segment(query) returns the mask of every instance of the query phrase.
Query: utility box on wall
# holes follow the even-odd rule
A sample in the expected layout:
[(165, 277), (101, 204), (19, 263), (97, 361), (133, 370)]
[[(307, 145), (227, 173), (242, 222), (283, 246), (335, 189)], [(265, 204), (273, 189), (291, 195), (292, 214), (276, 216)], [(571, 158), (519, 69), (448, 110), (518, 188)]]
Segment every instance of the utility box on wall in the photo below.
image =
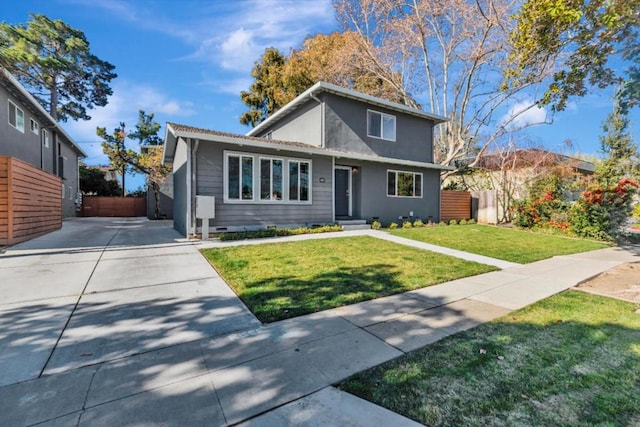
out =
[(205, 218), (215, 218), (215, 197), (213, 196), (196, 195), (196, 218), (204, 219)]

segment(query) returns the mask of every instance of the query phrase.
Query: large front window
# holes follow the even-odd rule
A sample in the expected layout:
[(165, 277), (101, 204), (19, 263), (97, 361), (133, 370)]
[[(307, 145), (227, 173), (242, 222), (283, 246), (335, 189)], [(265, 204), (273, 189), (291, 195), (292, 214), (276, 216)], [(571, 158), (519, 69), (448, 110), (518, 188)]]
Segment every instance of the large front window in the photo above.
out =
[(422, 179), (423, 175), (421, 173), (387, 170), (387, 195), (393, 197), (413, 197), (422, 198)]
[(282, 157), (267, 157), (258, 154), (225, 152), (225, 188), (224, 201), (229, 202), (279, 203), (309, 203), (311, 199), (311, 161)]
[(228, 177), (228, 200), (253, 200), (253, 157), (241, 155), (230, 155), (227, 160), (228, 168), (227, 179)]
[(375, 111), (369, 110), (367, 112), (367, 135), (371, 137), (379, 138), (392, 141), (395, 141), (396, 137), (396, 120), (395, 116)]

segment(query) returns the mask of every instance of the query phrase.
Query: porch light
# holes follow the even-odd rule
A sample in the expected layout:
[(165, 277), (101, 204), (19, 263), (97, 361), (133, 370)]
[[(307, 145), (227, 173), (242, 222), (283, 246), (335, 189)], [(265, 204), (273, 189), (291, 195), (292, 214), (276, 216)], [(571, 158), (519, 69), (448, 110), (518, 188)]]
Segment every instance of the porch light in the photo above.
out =
[(359, 173), (359, 167), (355, 166), (353, 166), (351, 170), (352, 174), (355, 175)]

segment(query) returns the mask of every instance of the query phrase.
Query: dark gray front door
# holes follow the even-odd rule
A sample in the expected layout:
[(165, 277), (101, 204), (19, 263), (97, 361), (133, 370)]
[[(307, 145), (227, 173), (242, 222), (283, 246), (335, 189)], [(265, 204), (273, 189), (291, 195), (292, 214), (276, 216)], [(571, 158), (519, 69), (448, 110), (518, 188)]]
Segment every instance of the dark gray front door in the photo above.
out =
[(347, 169), (337, 169), (336, 167), (335, 172), (334, 186), (335, 184), (335, 217), (349, 217), (349, 212), (350, 198), (349, 177), (350, 171)]

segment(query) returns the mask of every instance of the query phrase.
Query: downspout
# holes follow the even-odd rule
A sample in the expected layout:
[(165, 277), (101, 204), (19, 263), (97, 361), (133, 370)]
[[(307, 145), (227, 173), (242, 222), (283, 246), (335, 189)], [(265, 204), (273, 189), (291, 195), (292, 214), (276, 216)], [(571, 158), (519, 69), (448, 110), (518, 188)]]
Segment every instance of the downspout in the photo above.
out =
[(191, 217), (191, 202), (192, 198), (191, 195), (192, 191), (191, 166), (191, 161), (192, 157), (191, 152), (191, 144), (192, 140), (188, 137), (185, 141), (187, 145), (186, 174), (186, 197), (187, 195), (186, 204), (185, 226), (186, 236), (188, 238), (190, 237), (192, 224)]
[(310, 93), (310, 97), (319, 103), (321, 108), (321, 141), (321, 148), (325, 148), (325, 103), (323, 102), (312, 93)]
[[(191, 205), (193, 208), (196, 204), (196, 194), (198, 190), (198, 182), (197, 178), (198, 168), (198, 148), (200, 145), (200, 140), (196, 138), (191, 154), (192, 158), (191, 163)], [(191, 222), (193, 226), (193, 233), (194, 235), (198, 233), (198, 221), (196, 218), (194, 209), (191, 209)]]

